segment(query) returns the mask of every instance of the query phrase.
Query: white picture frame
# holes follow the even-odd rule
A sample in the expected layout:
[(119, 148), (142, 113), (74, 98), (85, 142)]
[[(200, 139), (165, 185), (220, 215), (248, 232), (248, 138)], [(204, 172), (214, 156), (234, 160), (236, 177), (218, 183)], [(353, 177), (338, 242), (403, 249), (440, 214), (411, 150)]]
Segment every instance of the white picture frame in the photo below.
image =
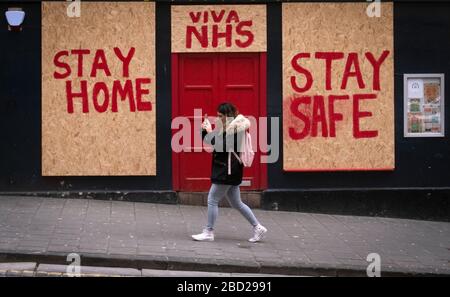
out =
[(403, 114), (404, 120), (404, 137), (445, 137), (445, 78), (443, 73), (437, 74), (404, 74), (404, 110)]

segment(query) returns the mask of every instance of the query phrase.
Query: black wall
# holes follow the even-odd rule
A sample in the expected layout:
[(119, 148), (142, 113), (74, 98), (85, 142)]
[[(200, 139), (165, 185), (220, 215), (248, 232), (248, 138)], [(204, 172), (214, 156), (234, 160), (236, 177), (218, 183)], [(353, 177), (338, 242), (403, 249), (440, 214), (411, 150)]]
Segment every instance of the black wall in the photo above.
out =
[[(157, 5), (156, 18), (157, 66), (157, 177), (41, 177), (41, 20), (40, 3), (20, 3), (27, 13), (22, 33), (8, 32), (5, 17), (0, 17), (0, 176), (0, 192), (24, 191), (162, 191), (172, 189), (172, 163), (170, 149), (171, 90), (170, 55), (170, 2), (160, 1)], [(268, 165), (268, 181), (269, 189), (398, 188), (449, 188), (450, 148), (449, 138), (403, 138), (403, 73), (446, 73), (446, 90), (449, 90), (450, 70), (450, 3), (395, 3), (395, 125), (396, 169), (391, 172), (338, 172), (286, 173), (282, 171), (282, 144), (279, 162)], [(268, 11), (268, 65), (267, 84), (268, 115), (281, 117), (282, 80), (281, 3), (267, 3)], [(450, 98), (446, 105), (446, 130), (449, 135)], [(14, 3), (1, 3), (0, 8), (1, 13)]]

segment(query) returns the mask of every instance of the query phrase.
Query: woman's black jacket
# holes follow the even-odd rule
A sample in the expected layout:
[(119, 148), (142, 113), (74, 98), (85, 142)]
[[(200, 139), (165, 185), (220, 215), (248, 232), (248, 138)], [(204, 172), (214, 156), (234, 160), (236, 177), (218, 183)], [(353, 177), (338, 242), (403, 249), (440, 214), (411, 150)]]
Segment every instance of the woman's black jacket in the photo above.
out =
[[(237, 185), (241, 184), (243, 176), (243, 166), (232, 151), (234, 151), (239, 156), (238, 148), (243, 140), (244, 132), (230, 133), (228, 136), (225, 130), (222, 134), (217, 131), (213, 131), (209, 133), (204, 129), (202, 129), (202, 138), (204, 142), (213, 146), (214, 149), (212, 157), (211, 182), (216, 184)], [(228, 170), (228, 166), (229, 162), (231, 166), (231, 171)]]

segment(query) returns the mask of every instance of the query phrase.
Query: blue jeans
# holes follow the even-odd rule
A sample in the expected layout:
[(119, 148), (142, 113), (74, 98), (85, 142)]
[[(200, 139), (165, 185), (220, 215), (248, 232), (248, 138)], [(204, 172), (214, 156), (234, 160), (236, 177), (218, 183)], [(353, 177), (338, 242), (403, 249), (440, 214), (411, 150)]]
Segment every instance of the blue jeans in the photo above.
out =
[(253, 227), (259, 224), (255, 216), (249, 207), (241, 201), (240, 192), (239, 186), (228, 185), (222, 184), (215, 184), (213, 183), (209, 191), (208, 198), (208, 220), (207, 229), (211, 231), (214, 229), (214, 225), (218, 214), (218, 205), (221, 199), (226, 196), (228, 201), (231, 206), (239, 211), (249, 222)]

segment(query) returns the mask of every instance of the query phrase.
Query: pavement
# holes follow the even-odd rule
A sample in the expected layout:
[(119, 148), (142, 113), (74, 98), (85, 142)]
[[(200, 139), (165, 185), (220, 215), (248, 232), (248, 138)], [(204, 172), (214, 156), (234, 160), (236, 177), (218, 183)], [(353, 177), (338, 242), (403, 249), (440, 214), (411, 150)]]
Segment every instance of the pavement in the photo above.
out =
[(269, 231), (264, 241), (252, 244), (246, 240), (251, 237), (251, 226), (236, 210), (229, 208), (220, 208), (214, 242), (194, 242), (189, 235), (201, 232), (206, 222), (207, 208), (202, 206), (175, 205), (96, 200), (7, 196), (0, 196), (0, 262), (9, 263), (14, 262), (18, 265), (35, 265), (33, 269), (13, 270), (37, 273), (41, 265), (48, 270), (64, 271), (54, 265), (67, 265), (71, 263), (67, 257), (71, 252), (80, 255), (81, 266), (95, 271), (95, 267), (119, 267), (133, 270), (136, 275), (144, 275), (143, 271), (157, 271), (195, 273), (191, 271), (227, 274), (257, 274), (311, 276), (366, 276), (367, 267), (373, 260), (367, 260), (369, 254), (375, 253), (379, 255), (381, 276), (450, 276), (450, 223), (389, 218), (331, 215), (291, 212), (254, 210), (256, 217)]

